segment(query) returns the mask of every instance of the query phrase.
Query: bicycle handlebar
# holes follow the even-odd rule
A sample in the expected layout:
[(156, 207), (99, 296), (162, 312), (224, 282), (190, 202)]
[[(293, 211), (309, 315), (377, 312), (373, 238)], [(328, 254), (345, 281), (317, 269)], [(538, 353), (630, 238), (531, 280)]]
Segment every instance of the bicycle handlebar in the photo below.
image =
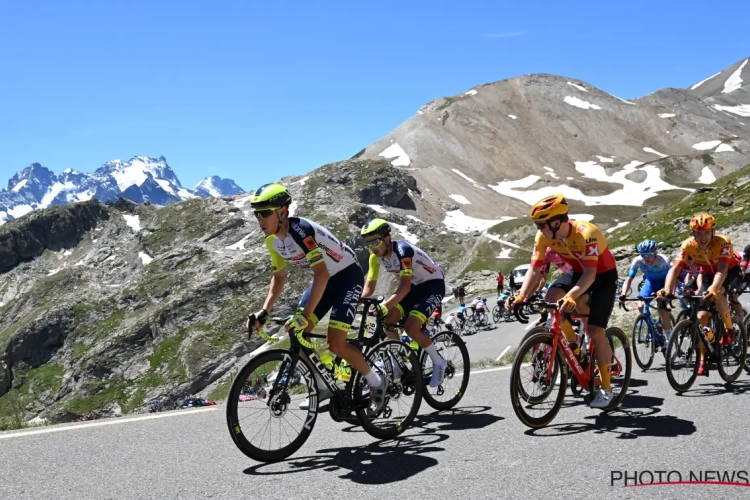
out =
[[(251, 338), (256, 320), (256, 315), (251, 313), (248, 317), (248, 341)], [(259, 336), (263, 339), (268, 342), (275, 342), (279, 340), (279, 337), (266, 335), (262, 327), (258, 329), (257, 328)], [(270, 323), (280, 325), (284, 325), (289, 318), (273, 317), (269, 317), (266, 319), (266, 323)]]
[[(618, 307), (622, 308), (624, 311), (629, 312), (630, 310), (626, 307), (624, 303), (627, 302), (637, 301), (654, 300), (660, 298), (656, 295), (642, 297), (644, 296), (638, 296), (634, 298), (627, 298), (620, 300), (618, 297)], [(666, 310), (672, 310), (673, 306), (672, 301), (676, 298), (681, 298), (669, 295), (664, 299), (668, 300)]]

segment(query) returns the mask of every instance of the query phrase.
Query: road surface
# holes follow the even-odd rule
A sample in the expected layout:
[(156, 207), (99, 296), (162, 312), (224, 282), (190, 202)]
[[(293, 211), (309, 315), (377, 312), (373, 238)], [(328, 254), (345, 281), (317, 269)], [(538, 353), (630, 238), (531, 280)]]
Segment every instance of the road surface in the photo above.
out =
[(396, 440), (378, 442), (358, 428), (332, 421), (327, 414), (320, 414), (310, 439), (293, 457), (279, 464), (263, 465), (249, 460), (234, 447), (226, 427), (223, 407), (176, 412), (11, 432), (0, 434), (0, 463), (2, 467), (0, 498), (16, 499), (231, 498), (354, 498), (546, 498), (552, 494), (567, 498), (747, 498), (750, 488), (738, 486), (696, 485), (624, 487), (620, 475), (638, 473), (645, 483), (662, 471), (672, 472), (668, 480), (703, 478), (716, 479), (715, 473), (735, 473), (734, 482), (748, 479), (749, 434), (750, 378), (745, 374), (732, 386), (725, 386), (715, 370), (709, 378), (700, 377), (691, 392), (678, 397), (668, 385), (659, 353), (653, 370), (644, 374), (635, 366), (630, 391), (622, 409), (609, 415), (589, 408), (570, 395), (556, 420), (544, 430), (531, 431), (518, 421), (510, 405), (508, 368), (494, 368), (472, 372), (468, 391), (456, 411), (436, 413), (423, 403), (416, 425)]

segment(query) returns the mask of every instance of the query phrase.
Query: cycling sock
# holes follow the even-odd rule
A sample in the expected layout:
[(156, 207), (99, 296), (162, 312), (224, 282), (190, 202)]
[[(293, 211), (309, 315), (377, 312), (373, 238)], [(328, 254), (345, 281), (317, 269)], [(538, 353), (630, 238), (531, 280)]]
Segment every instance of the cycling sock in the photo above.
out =
[(733, 327), (733, 323), (731, 318), (730, 311), (726, 311), (723, 315), (722, 313), (722, 318), (725, 328), (730, 329), (734, 328)]
[(437, 351), (436, 347), (433, 342), (431, 345), (424, 349), (425, 351), (430, 357), (434, 365), (435, 364), (436, 364), (442, 359)]
[(371, 369), (369, 373), (365, 376), (365, 378), (367, 382), (370, 387), (376, 387), (380, 385), (381, 383), (381, 379), (379, 375), (378, 375), (376, 371)]
[(573, 342), (577, 338), (572, 324), (567, 320), (562, 323), (561, 328), (568, 342)]
[(611, 364), (604, 365), (599, 365), (600, 379), (602, 389), (610, 391), (612, 390), (611, 385), (610, 374), (610, 370)]

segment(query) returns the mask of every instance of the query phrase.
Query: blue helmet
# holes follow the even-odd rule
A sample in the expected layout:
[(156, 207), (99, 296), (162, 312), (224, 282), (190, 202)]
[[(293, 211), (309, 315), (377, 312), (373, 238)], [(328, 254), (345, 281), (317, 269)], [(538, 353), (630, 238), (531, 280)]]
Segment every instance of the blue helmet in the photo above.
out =
[(657, 252), (658, 248), (658, 244), (653, 240), (647, 239), (638, 244), (636, 247), (637, 252), (642, 254), (645, 253), (653, 253)]

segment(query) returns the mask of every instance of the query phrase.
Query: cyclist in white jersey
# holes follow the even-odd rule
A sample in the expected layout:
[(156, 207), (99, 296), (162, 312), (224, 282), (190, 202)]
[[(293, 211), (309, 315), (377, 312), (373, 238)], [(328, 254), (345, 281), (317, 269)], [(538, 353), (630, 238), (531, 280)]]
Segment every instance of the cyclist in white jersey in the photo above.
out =
[[(265, 236), (265, 242), (271, 257), (273, 273), (268, 294), (262, 310), (256, 314), (256, 328), (261, 328), (281, 294), (287, 279), (286, 261), (313, 271), (313, 281), (301, 298), (295, 315), (285, 325), (286, 330), (292, 335), (313, 330), (319, 319), (331, 311), (327, 337), (329, 350), (344, 359), (356, 370), (363, 374), (371, 390), (372, 412), (378, 412), (383, 407), (388, 382), (387, 377), (370, 369), (361, 352), (346, 342), (346, 336), (356, 313), (356, 307), (362, 292), (364, 277), (353, 250), (339, 240), (328, 230), (311, 221), (302, 218), (289, 216), (289, 206), (292, 200), (288, 190), (280, 184), (272, 183), (260, 187), (251, 198), (251, 206)], [(318, 380), (321, 401), (330, 398), (332, 394), (322, 382)]]
[[(445, 292), (444, 274), (440, 268), (427, 254), (417, 247), (405, 241), (390, 239), (390, 225), (384, 219), (372, 219), (365, 224), (360, 233), (370, 249), (369, 270), (362, 296), (370, 296), (375, 292), (380, 266), (384, 266), (386, 271), (400, 276), (400, 283), (395, 293), (380, 306), (380, 313), (385, 317), (388, 324), (396, 324), (404, 314), (408, 314), (404, 327), (405, 332), (424, 349), (433, 362), (433, 371), (429, 386), (438, 387), (443, 381), (447, 361), (440, 356), (432, 340), (422, 330), (422, 326), (441, 303)], [(395, 340), (399, 339), (398, 333), (385, 328), (387, 336)]]

